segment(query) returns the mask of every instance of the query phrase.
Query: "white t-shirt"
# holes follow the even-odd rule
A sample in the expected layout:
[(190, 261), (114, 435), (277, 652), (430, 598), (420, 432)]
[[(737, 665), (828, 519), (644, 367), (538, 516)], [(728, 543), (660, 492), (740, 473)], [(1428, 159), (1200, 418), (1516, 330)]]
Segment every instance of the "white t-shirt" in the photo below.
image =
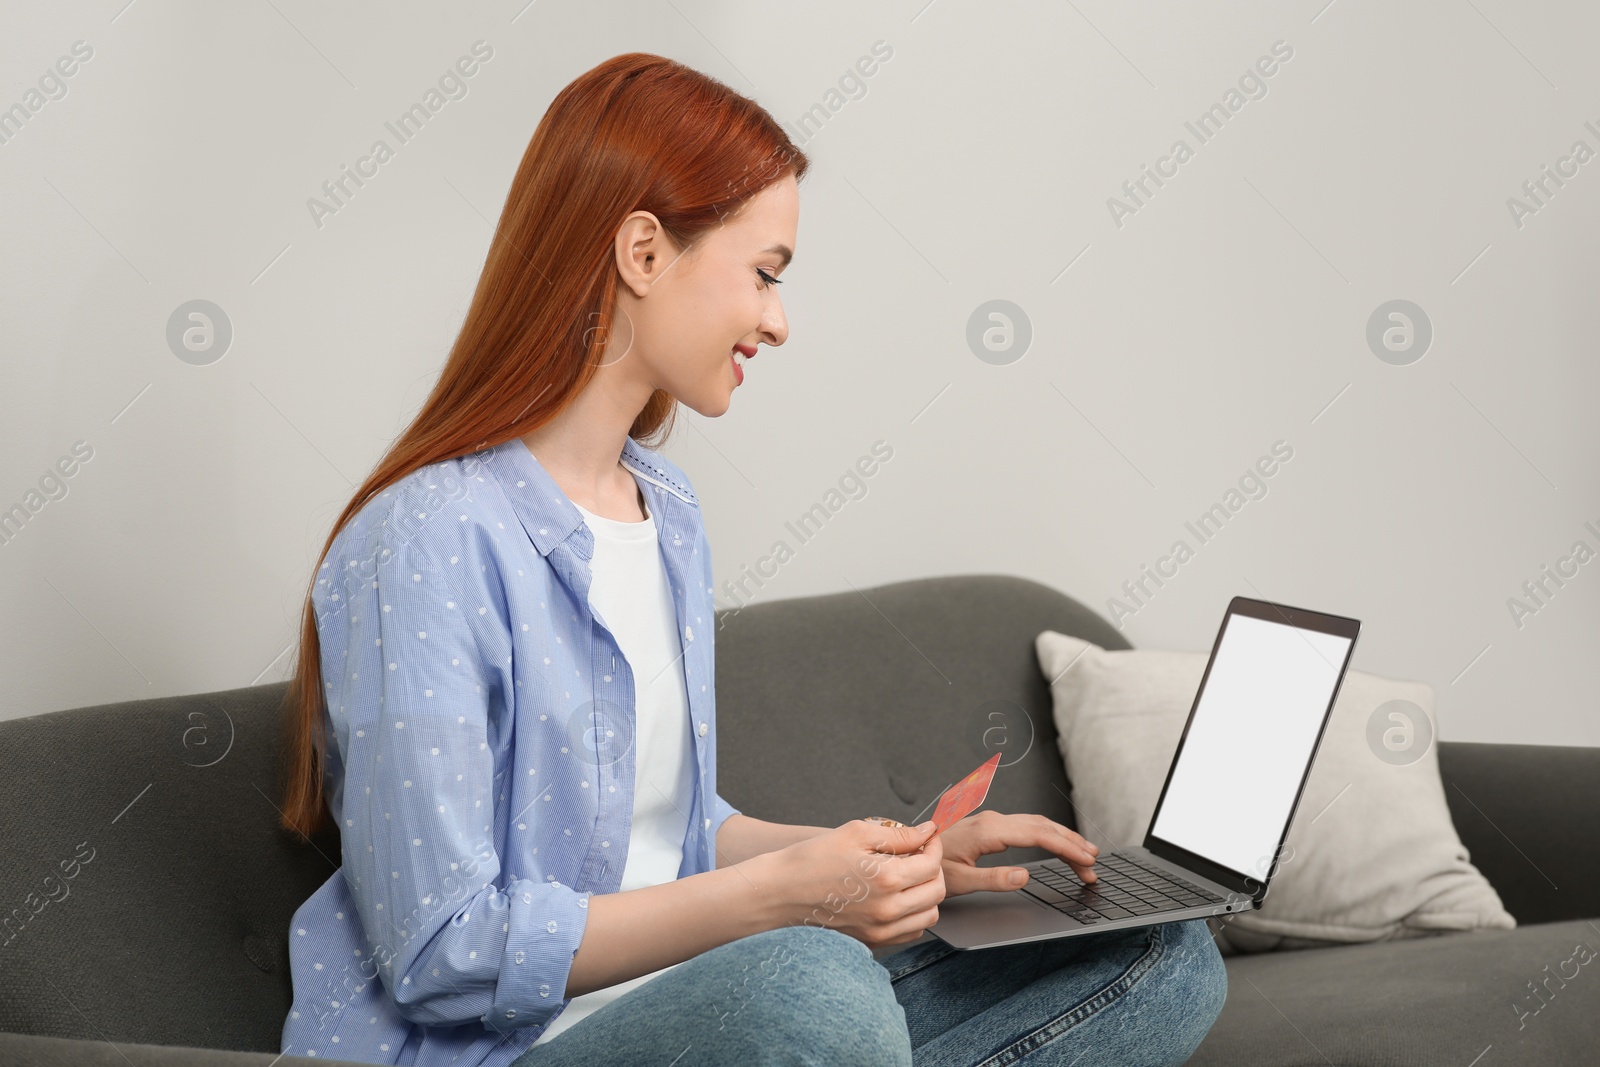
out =
[[(626, 522), (599, 516), (575, 503), (595, 538), (589, 602), (615, 637), (633, 674), (636, 699), (636, 777), (630, 839), (620, 890), (625, 891), (676, 880), (682, 861), (694, 780), (693, 748), (676, 613), (659, 546), (655, 515), (648, 510), (643, 522)], [(617, 998), (677, 964), (576, 997), (534, 1044), (544, 1043)]]

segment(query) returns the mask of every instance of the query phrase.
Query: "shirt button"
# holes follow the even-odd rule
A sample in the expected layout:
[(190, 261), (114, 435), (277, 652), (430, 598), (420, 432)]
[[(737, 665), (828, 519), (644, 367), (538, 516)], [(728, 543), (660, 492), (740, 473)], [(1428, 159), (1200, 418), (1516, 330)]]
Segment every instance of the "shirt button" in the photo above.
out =
[(549, 997), (549, 986), (546, 984), (541, 984), (539, 988), (541, 997)]
[(558, 925), (556, 921), (552, 920), (547, 923), (547, 930), (552, 933), (556, 932)]
[(516, 1014), (515, 1009), (510, 1009), (506, 1011), (505, 1016), (508, 1018), (515, 1018)]
[(708, 724), (702, 721), (699, 725), (699, 735), (703, 737), (707, 735), (708, 731)]
[(704, 828), (709, 829), (711, 821), (708, 816), (704, 821)]
[(515, 963), (519, 965), (523, 963), (525, 958), (525, 955), (523, 951), (519, 951), (514, 955)]

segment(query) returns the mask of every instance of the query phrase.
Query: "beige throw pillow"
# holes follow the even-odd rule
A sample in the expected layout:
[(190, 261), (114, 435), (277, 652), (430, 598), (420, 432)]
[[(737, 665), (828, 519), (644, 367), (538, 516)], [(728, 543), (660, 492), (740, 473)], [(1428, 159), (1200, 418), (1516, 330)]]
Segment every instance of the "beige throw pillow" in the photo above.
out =
[[(1368, 743), (1369, 723), (1376, 708), (1392, 700), (1410, 701), (1427, 719), (1434, 739), (1433, 691), (1427, 684), (1348, 671), (1286, 841), (1285, 853), (1262, 909), (1209, 919), (1226, 954), (1389, 940), (1489, 927), (1512, 928), (1517, 924), (1484, 876), (1473, 865), (1451, 822), (1433, 744), (1411, 763), (1381, 759)], [(1054, 717), (1079, 831), (1103, 847), (1141, 845), (1207, 661), (1207, 653), (1148, 650), (1108, 651), (1076, 637), (1046, 630), (1035, 639), (1038, 662), (1052, 691)]]

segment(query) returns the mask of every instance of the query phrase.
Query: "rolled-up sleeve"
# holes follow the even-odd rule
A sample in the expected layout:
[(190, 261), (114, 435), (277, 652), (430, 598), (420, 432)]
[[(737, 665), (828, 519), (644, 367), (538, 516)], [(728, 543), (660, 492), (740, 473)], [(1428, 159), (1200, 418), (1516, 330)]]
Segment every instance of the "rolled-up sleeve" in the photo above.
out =
[(500, 786), (490, 739), (508, 728), (510, 636), (493, 613), (478, 615), (476, 606), (490, 597), (466, 586), (487, 576), (464, 574), (462, 589), (443, 575), (447, 565), (412, 543), (378, 544), (365, 560), (331, 558), (334, 566), (353, 570), (318, 612), (328, 709), (345, 749), (340, 813), (344, 873), (365, 934), (371, 970), (401, 1016), (424, 1026), (450, 1026), (476, 1021), (499, 1032), (546, 1023), (562, 1004), (571, 964), (586, 929), (590, 893), (505, 872), (494, 844), (495, 802)]
[(711, 821), (709, 831), (710, 839), (714, 848), (718, 833), (723, 823), (732, 815), (741, 814), (718, 793), (713, 793), (710, 817)]

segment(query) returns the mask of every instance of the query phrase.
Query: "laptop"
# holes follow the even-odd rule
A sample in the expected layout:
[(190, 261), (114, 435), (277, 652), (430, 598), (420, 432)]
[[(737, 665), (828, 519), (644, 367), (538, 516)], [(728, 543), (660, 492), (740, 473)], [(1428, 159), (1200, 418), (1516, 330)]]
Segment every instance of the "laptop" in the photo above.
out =
[(1099, 879), (1086, 885), (1065, 861), (1055, 857), (1025, 864), (1031, 880), (1017, 891), (978, 891), (945, 899), (930, 932), (958, 949), (986, 948), (1213, 916), (1262, 907), (1361, 628), (1359, 620), (1237, 596), (1229, 603), (1141, 847), (1103, 848), (1092, 867)]

